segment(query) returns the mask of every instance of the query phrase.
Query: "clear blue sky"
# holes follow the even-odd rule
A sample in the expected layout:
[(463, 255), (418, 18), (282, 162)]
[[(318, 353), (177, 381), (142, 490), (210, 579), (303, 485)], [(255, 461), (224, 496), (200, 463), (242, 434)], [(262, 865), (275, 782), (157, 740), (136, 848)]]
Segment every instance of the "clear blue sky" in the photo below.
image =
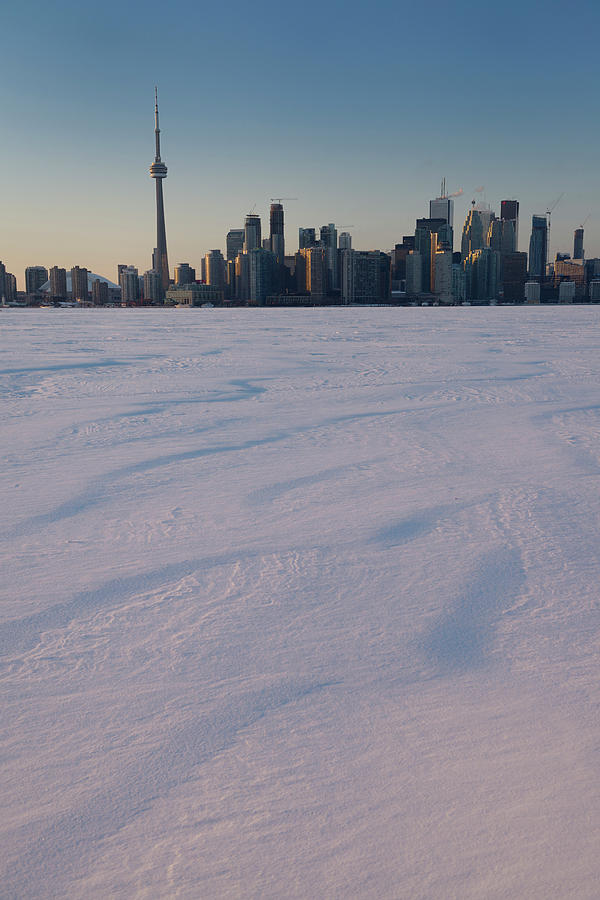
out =
[(0, 93), (2, 133), (0, 257), (22, 284), (26, 264), (84, 265), (113, 279), (118, 261), (148, 268), (154, 241), (154, 189), (147, 171), (153, 157), (153, 85), (159, 83), (164, 158), (169, 168), (165, 196), (170, 264), (185, 260), (197, 265), (206, 250), (224, 246), (226, 230), (242, 225), (244, 214), (255, 205), (265, 228), (271, 196), (298, 197), (286, 205), (287, 248), (297, 248), (297, 225), (353, 224), (354, 247), (387, 249), (413, 229), (445, 174), (450, 190), (465, 189), (455, 208), (459, 229), (475, 187), (484, 184), (487, 199), (498, 212), (502, 197), (517, 197), (521, 203), (520, 249), (527, 249), (531, 217), (566, 192), (553, 217), (551, 248), (572, 250), (572, 232), (586, 216), (586, 255), (600, 255), (599, 119), (597, 94), (599, 4), (582, 0), (574, 7), (557, 1), (507, 0), (503, 3), (377, 0), (369, 4), (326, 0), (315, 6), (270, 2), (205, 4), (170, 2), (84, 4), (68, 0), (53, 4), (26, 1), (3, 9)]

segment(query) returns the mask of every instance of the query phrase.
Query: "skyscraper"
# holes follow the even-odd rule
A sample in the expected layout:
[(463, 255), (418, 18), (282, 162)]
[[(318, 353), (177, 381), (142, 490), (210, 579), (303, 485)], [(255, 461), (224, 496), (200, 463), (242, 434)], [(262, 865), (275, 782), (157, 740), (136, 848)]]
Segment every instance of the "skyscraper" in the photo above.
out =
[(251, 304), (264, 305), (267, 296), (276, 290), (277, 278), (277, 262), (274, 252), (258, 246), (248, 253), (249, 263), (249, 300)]
[[(518, 246), (518, 231), (519, 209), (519, 202), (516, 200), (501, 200), (501, 215), (500, 217), (503, 222), (511, 222), (514, 230), (514, 246), (509, 249), (507, 247), (506, 252), (517, 252)], [(504, 230), (508, 234), (511, 230), (505, 227)]]
[(527, 254), (523, 252), (507, 253), (502, 259), (502, 268), (503, 294), (505, 302), (523, 302), (524, 298), (524, 288), (527, 277)]
[(337, 257), (338, 241), (338, 234), (334, 222), (320, 227), (320, 240), (322, 244), (326, 249), (326, 259), (328, 278), (328, 290), (335, 290), (339, 288), (338, 256)]
[(584, 247), (583, 243), (584, 237), (584, 230), (582, 226), (574, 231), (574, 248), (573, 259), (584, 259)]
[(300, 250), (311, 247), (316, 245), (317, 242), (316, 237), (315, 228), (305, 228), (299, 227), (299, 241), (298, 245)]
[(327, 294), (328, 280), (327, 260), (326, 249), (322, 247), (310, 247), (300, 249), (297, 254), (296, 277), (299, 292), (310, 292), (313, 302), (321, 302)]
[(449, 223), (443, 218), (437, 219), (417, 219), (415, 232), (414, 247), (421, 257), (422, 273), (420, 290), (428, 293), (431, 289), (431, 257), (432, 235), (437, 234), (440, 241), (452, 248), (453, 242), (453, 230)]
[(145, 272), (143, 278), (143, 295), (144, 299), (156, 302), (160, 299), (162, 284), (161, 286), (160, 274), (156, 270), (150, 269)]
[(137, 301), (140, 295), (139, 278), (138, 269), (133, 266), (128, 266), (121, 272), (120, 279), (120, 284), (122, 292), (121, 297), (122, 302), (129, 303)]
[(88, 301), (89, 297), (88, 284), (88, 269), (76, 266), (71, 268), (71, 289), (72, 299), (75, 301)]
[(283, 265), (285, 253), (284, 236), (284, 211), (281, 203), (272, 203), (270, 207), (270, 249), (275, 254), (278, 264)]
[(26, 268), (25, 273), (26, 294), (35, 294), (39, 289), (48, 279), (48, 272), (46, 268), (42, 266), (31, 266)]
[(453, 228), (454, 200), (448, 197), (442, 196), (430, 201), (430, 212), (429, 217), (432, 219), (444, 219)]
[(161, 161), (160, 148), (160, 135), (157, 90), (155, 86), (155, 159), (150, 168), (150, 176), (156, 180), (157, 235), (157, 239), (153, 263), (153, 267), (160, 271), (162, 288), (165, 292), (169, 285), (169, 271), (167, 251), (162, 181), (167, 177), (167, 166)]
[(342, 232), (339, 236), (339, 250), (347, 250), (352, 249), (352, 239), (350, 233), (346, 232)]
[(490, 224), (494, 218), (494, 214), (487, 204), (481, 203), (476, 205), (475, 201), (472, 201), (472, 207), (469, 211), (463, 229), (461, 245), (461, 255), (463, 260), (471, 253), (475, 251), (486, 247)]
[(406, 292), (410, 294), (417, 294), (422, 292), (423, 265), (421, 252), (410, 250), (406, 258)]
[(226, 248), (227, 260), (235, 260), (243, 248), (245, 236), (245, 232), (244, 229), (232, 229), (227, 233), (226, 240)]
[(92, 282), (92, 301), (94, 305), (103, 305), (108, 303), (109, 298), (108, 283), (99, 279), (94, 279)]
[(178, 286), (182, 286), (192, 284), (196, 279), (196, 273), (194, 268), (187, 263), (181, 263), (176, 266), (174, 271), (175, 279), (175, 284)]
[(529, 246), (529, 278), (543, 278), (546, 273), (547, 254), (548, 244), (548, 225), (546, 216), (533, 215), (532, 220), (532, 229)]
[(249, 252), (249, 251), (257, 248), (261, 248), (261, 221), (259, 216), (254, 214), (248, 214), (245, 219), (244, 251)]
[(17, 299), (17, 291), (16, 276), (9, 272), (5, 272), (5, 298), (8, 303), (14, 303)]
[(206, 283), (224, 291), (225, 290), (226, 272), (225, 261), (220, 250), (211, 250), (211, 251), (205, 255), (205, 265)]
[(359, 251), (348, 248), (341, 251), (341, 291), (342, 303), (375, 303), (388, 302), (390, 295), (391, 257), (379, 251)]
[(57, 298), (65, 300), (67, 297), (67, 284), (66, 269), (57, 266), (53, 266), (50, 271), (50, 296), (53, 298)]

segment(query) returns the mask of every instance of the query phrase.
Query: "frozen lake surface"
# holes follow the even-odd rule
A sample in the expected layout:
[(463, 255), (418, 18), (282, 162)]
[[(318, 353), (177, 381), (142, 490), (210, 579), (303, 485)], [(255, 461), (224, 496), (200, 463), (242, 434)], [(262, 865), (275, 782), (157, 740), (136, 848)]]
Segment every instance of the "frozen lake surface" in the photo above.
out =
[(361, 898), (426, 900), (598, 898), (600, 880), (599, 587), (600, 463), (600, 311), (599, 307), (499, 308), (476, 309), (128, 310), (0, 311), (3, 458), (1, 655), (2, 896), (6, 898)]

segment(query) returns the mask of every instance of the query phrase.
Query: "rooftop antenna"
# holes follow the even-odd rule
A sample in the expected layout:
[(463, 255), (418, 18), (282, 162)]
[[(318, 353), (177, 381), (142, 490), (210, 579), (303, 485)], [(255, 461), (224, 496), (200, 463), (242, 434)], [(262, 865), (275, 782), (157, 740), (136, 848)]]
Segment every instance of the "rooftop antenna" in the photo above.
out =
[(157, 87), (155, 84), (155, 144), (156, 152), (155, 161), (160, 163), (160, 134), (159, 121), (158, 102), (158, 98)]

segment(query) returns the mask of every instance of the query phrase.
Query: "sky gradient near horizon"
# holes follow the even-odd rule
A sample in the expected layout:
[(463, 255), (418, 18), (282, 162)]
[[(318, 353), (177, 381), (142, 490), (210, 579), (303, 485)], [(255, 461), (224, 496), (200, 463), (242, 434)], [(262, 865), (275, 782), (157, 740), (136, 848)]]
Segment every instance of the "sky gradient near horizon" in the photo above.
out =
[(154, 189), (147, 172), (153, 157), (153, 85), (159, 84), (163, 157), (169, 168), (165, 199), (170, 266), (185, 260), (197, 266), (206, 250), (225, 247), (225, 234), (255, 206), (267, 230), (269, 197), (298, 197), (285, 204), (287, 250), (297, 249), (297, 226), (350, 225), (354, 247), (388, 249), (414, 230), (415, 217), (428, 215), (428, 200), (437, 195), (443, 175), (450, 191), (465, 189), (455, 206), (455, 247), (469, 203), (479, 185), (498, 214), (501, 198), (516, 197), (521, 203), (520, 250), (527, 250), (532, 213), (541, 213), (564, 192), (552, 218), (551, 251), (572, 251), (572, 231), (586, 219), (586, 256), (600, 256), (600, 186), (597, 163), (600, 127), (596, 110), (598, 5), (590, 0), (579, 2), (576, 22), (561, 2), (550, 0), (541, 8), (531, 0), (510, 0), (491, 8), (475, 2), (411, 4), (376, 0), (371, 5), (327, 0), (317, 8), (271, 2), (200, 7), (184, 0), (166, 6), (156, 2), (83, 6), (73, 0), (59, 0), (54, 6), (26, 1), (3, 12), (0, 100), (3, 118), (0, 258), (23, 286), (25, 265), (83, 265), (114, 280), (119, 261), (149, 269), (155, 238)]

